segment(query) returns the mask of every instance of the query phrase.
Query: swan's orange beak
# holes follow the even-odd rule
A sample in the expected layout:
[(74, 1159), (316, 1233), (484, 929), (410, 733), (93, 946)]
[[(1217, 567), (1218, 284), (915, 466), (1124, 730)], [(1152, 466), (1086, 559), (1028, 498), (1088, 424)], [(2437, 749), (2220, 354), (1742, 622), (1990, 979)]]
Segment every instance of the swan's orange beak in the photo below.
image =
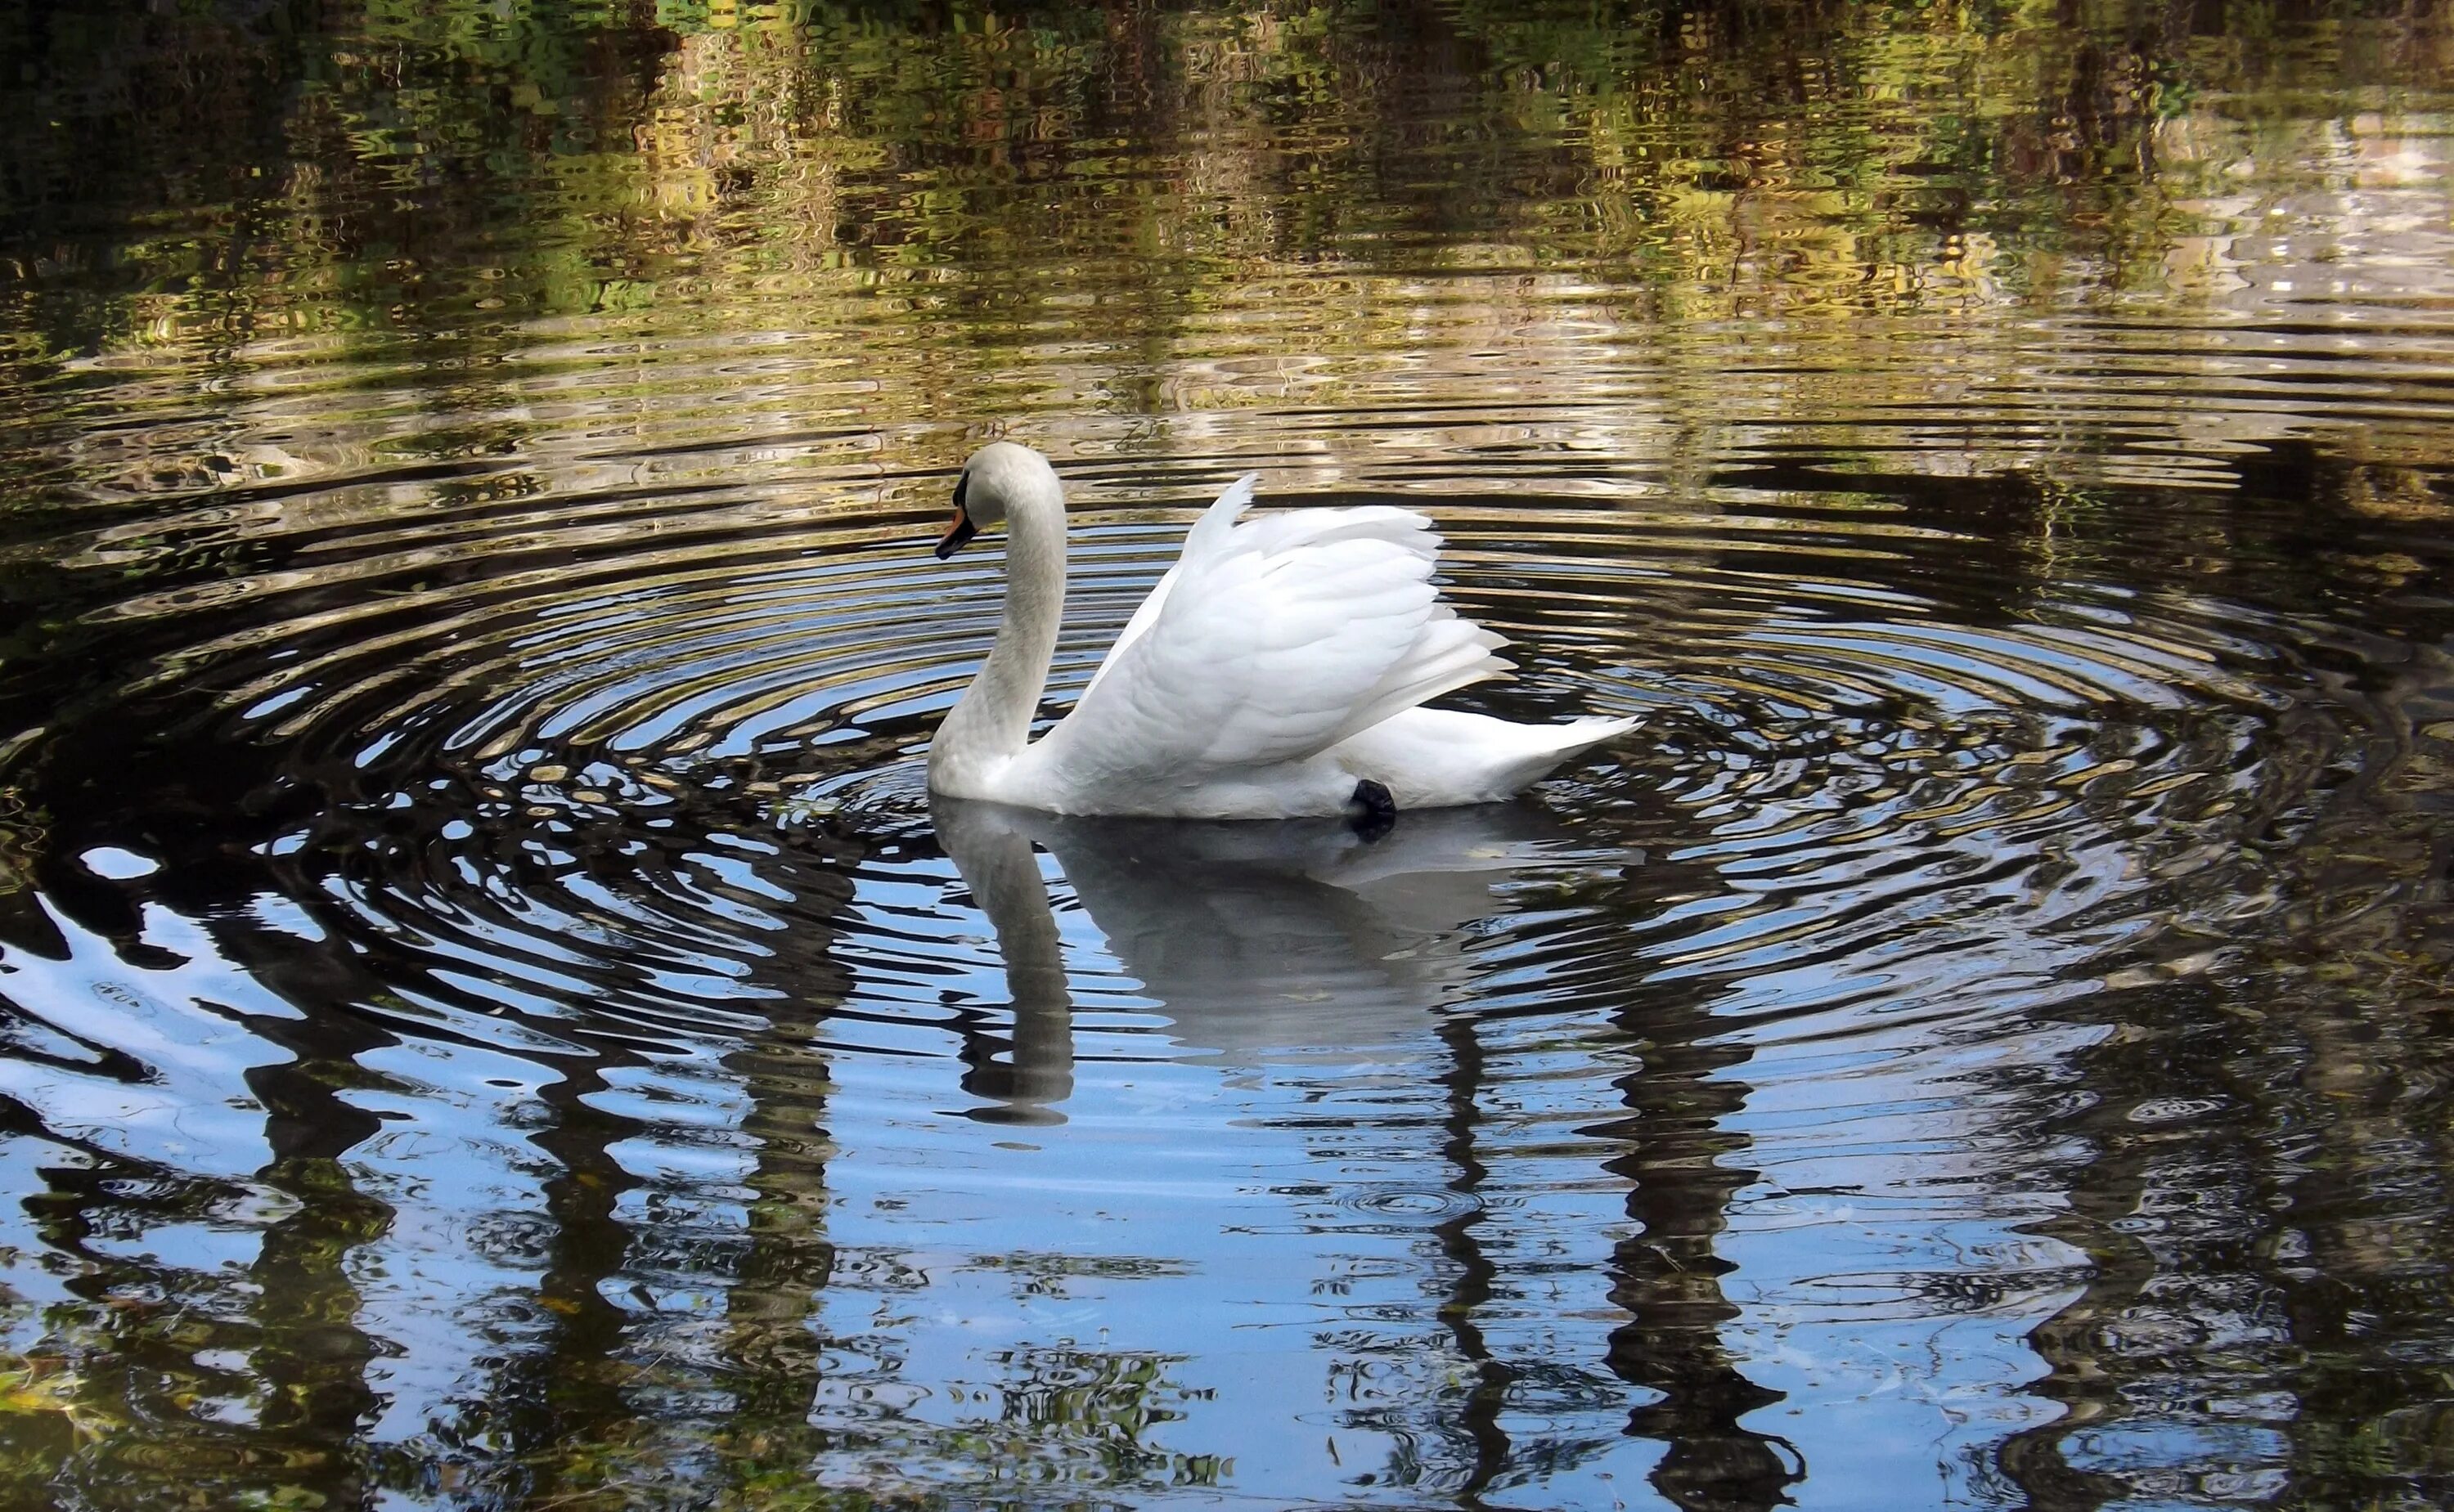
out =
[(977, 534), (977, 528), (965, 512), (958, 507), (955, 511), (952, 522), (935, 546), (935, 554), (940, 561), (950, 558)]
[(935, 554), (938, 560), (947, 560), (976, 535), (977, 527), (970, 518), (965, 507), (965, 496), (968, 486), (968, 473), (957, 484), (954, 499), (954, 512), (952, 522), (935, 546)]

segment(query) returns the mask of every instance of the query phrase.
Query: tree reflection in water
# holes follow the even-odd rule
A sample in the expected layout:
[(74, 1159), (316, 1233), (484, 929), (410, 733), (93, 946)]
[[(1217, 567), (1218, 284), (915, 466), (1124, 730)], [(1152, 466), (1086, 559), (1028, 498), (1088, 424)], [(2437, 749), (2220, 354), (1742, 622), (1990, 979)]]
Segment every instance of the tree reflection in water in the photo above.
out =
[[(1334, 822), (1238, 825), (1060, 817), (935, 796), (931, 806), (938, 835), (997, 936), (1016, 1017), (1008, 1076), (970, 1083), (1006, 1101), (1006, 1118), (1050, 1121), (1072, 1085), (1062, 938), (1035, 850), (1045, 848), (1092, 927), (1187, 1043), (1236, 1055), (1323, 1044), (1350, 1051), (1402, 1035), (1407, 1020), (1437, 1017), (1449, 1060), (1441, 1081), (1452, 1110), (1442, 1126), (1460, 1210), (1437, 1228), (1451, 1276), (1440, 1313), (1471, 1375), (1442, 1422), (1471, 1467), (1457, 1493), (1478, 1498), (1506, 1473), (1577, 1457), (1573, 1445), (1512, 1443), (1500, 1406), (1520, 1370), (1486, 1347), (1475, 1313), (1491, 1296), (1497, 1268), (1478, 1252), (1484, 1168), (1474, 1153), (1478, 1103), (1486, 1093), (1474, 1016), (1451, 1011), (1470, 997), (1469, 931), (1507, 905), (1495, 889), (1527, 866), (1600, 863), (1533, 809), (1514, 805), (1402, 815), (1393, 833), (1370, 842)], [(1618, 1083), (1631, 1115), (1581, 1132), (1625, 1147), (1604, 1168), (1631, 1184), (1627, 1213), (1641, 1226), (1617, 1248), (1611, 1299), (1634, 1319), (1611, 1336), (1606, 1364), (1619, 1379), (1659, 1399), (1630, 1414), (1625, 1431), (1666, 1445), (1653, 1482), (1681, 1508), (1772, 1508), (1804, 1471), (1793, 1450), (1739, 1421), (1780, 1397), (1750, 1383), (1719, 1341), (1718, 1327), (1739, 1314), (1718, 1292), (1728, 1264), (1713, 1253), (1728, 1200), (1757, 1175), (1731, 1163), (1746, 1140), (1720, 1129), (1748, 1090), (1729, 1074), (1749, 1053), (1696, 1007), (1693, 992), (1647, 997), (1615, 1015), (1619, 1027), (1643, 1047), (1641, 1067)], [(1667, 894), (1699, 880), (1690, 867), (1633, 865), (1629, 873)]]
[[(2435, 1506), (2448, 1500), (2445, 812), (2454, 726), (2449, 644), (2445, 7), (2350, 4), (1105, 7), (108, 0), (0, 7), (0, 633), (1, 1501), (785, 1506), (835, 1498), (1608, 1502), (1753, 1509), (1820, 1491), (2071, 1508), (2137, 1501)], [(1458, 597), (1533, 650), (1498, 708), (1619, 700), (1646, 740), (1555, 794), (1559, 835), (1416, 816), (1385, 845), (920, 817), (912, 761), (976, 651), (987, 569), (916, 570), (948, 469), (998, 416), (1064, 456), (1087, 522), (1059, 699), (1162, 565), (1161, 509), (1256, 467), (1290, 503), (1412, 498), (1442, 517)]]

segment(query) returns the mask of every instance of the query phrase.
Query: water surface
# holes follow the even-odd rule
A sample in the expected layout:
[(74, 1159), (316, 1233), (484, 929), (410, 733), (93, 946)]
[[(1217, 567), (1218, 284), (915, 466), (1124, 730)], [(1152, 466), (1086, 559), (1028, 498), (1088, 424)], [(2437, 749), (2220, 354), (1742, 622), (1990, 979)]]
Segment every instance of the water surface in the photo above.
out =
[[(23, 1504), (349, 1506), (2434, 1507), (2454, 1494), (2447, 802), (2454, 793), (2454, 26), (2427, 5), (955, 10), (942, 7), (234, 2), (0, 11), (0, 1483)], [(1406, 502), (1440, 523), (1450, 597), (1515, 642), (1519, 676), (1455, 702), (1520, 718), (1636, 714), (1639, 732), (1508, 806), (1347, 829), (1058, 820), (928, 799), (924, 749), (995, 627), (997, 554), (928, 555), (960, 458), (998, 434), (1047, 449), (1074, 494), (1076, 581), (1049, 706), (1061, 711), (1215, 490), (1250, 468), (1277, 505)]]

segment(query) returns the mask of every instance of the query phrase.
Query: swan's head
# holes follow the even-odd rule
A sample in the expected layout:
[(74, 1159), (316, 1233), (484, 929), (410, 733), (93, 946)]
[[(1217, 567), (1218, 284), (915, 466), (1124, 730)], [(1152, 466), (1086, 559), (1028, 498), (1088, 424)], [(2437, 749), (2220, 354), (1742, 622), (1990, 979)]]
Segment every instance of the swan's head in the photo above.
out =
[(935, 547), (937, 559), (948, 559), (982, 529), (1004, 522), (1015, 508), (1052, 507), (1062, 518), (1062, 488), (1047, 458), (1030, 448), (1009, 442), (996, 442), (978, 450), (966, 462), (955, 489), (953, 521)]

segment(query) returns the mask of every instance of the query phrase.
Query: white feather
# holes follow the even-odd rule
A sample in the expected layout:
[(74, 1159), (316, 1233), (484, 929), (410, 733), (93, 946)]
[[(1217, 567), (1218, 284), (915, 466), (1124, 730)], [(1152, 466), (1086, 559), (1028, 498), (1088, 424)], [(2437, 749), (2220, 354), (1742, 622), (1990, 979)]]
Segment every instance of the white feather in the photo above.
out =
[[(1390, 507), (1303, 510), (1241, 521), (1257, 479), (1249, 474), (1230, 486), (1189, 531), (1180, 557), (1132, 617), (1072, 712), (1041, 740), (1013, 752), (976, 749), (978, 730), (1015, 727), (960, 708), (932, 754), (932, 784), (940, 790), (1066, 812), (1256, 818), (1339, 813), (1366, 778), (1388, 786), (1401, 807), (1471, 803), (1507, 795), (1576, 752), (1631, 728), (1633, 721), (1586, 720), (1560, 726), (1523, 726), (1478, 716), (1420, 710), (1425, 700), (1508, 670), (1499, 637), (1456, 615), (1430, 582), (1440, 540), (1424, 516)], [(1016, 532), (1007, 569), (1014, 586), (1000, 643), (1046, 645), (1055, 624), (1020, 626), (1061, 588), (1061, 491), (1037, 454), (1001, 443), (966, 466), (975, 501), (990, 488)], [(965, 705), (990, 689), (1011, 701), (1016, 682), (1010, 668), (981, 677)]]

